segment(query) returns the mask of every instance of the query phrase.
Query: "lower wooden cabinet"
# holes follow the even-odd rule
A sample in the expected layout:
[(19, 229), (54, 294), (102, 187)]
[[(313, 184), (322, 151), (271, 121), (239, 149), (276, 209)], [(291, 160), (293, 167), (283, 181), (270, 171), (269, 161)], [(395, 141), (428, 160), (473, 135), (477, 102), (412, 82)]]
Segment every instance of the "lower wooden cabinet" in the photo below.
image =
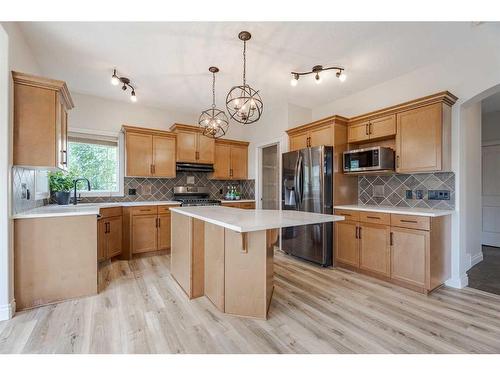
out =
[(255, 209), (255, 202), (240, 202), (234, 201), (236, 202), (224, 202), (220, 204), (225, 207), (230, 207), (244, 209)]
[(158, 214), (158, 227), (157, 231), (158, 245), (157, 243), (158, 250), (166, 250), (170, 249), (171, 245), (171, 214), (170, 213), (166, 214)]
[(151, 215), (142, 215), (133, 215), (131, 229), (131, 238), (132, 252), (133, 254), (155, 251), (158, 249), (157, 243), (157, 218), (158, 220), (157, 214)]
[[(119, 255), (122, 253), (123, 245), (122, 237), (123, 233), (122, 226), (122, 211), (121, 207), (114, 207), (116, 208), (102, 209), (101, 212), (101, 217), (98, 221), (98, 245), (97, 254), (98, 261), (102, 261)], [(118, 216), (110, 216), (112, 215), (120, 215)]]
[(336, 214), (345, 216), (346, 220), (335, 223), (335, 265), (371, 275), (420, 292), (427, 293), (442, 285), (450, 276), (451, 245), (451, 216), (431, 217), (389, 214), (377, 214), (360, 211), (335, 210)]

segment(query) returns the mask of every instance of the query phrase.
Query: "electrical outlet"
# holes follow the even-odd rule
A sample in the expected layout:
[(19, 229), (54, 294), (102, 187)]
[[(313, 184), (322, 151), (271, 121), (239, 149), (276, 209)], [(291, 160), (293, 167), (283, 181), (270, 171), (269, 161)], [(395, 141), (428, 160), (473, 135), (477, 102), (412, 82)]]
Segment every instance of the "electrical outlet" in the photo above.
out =
[(450, 191), (448, 190), (429, 190), (428, 193), (428, 199), (431, 200), (450, 200)]
[(422, 190), (415, 190), (416, 199), (423, 199), (424, 193), (424, 191)]
[(413, 194), (412, 190), (406, 190), (405, 193), (405, 198), (408, 199), (413, 199)]
[(27, 184), (25, 183), (21, 183), (21, 198), (23, 199), (27, 199)]
[(137, 193), (135, 188), (129, 188), (128, 191), (128, 195), (136, 195), (136, 193)]

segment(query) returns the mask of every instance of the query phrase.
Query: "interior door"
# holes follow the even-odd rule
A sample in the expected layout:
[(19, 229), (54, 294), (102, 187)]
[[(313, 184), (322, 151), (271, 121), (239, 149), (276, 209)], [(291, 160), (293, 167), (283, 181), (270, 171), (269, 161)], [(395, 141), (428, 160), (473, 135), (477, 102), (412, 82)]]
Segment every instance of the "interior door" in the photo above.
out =
[(231, 178), (238, 180), (247, 179), (247, 158), (248, 150), (246, 146), (237, 146), (233, 145), (230, 150), (231, 156), (230, 155), (232, 173)]
[(152, 172), (151, 167), (153, 163), (152, 150), (152, 136), (147, 134), (127, 132), (126, 135), (126, 176), (137, 176), (144, 177), (151, 176)]
[(230, 172), (231, 164), (230, 160), (231, 154), (231, 146), (228, 144), (215, 142), (215, 153), (214, 172), (211, 178), (218, 179), (230, 179)]
[(367, 223), (362, 223), (359, 228), (359, 268), (389, 277), (390, 275), (390, 227), (386, 225)]
[(482, 243), (485, 245), (500, 247), (500, 158), (500, 143), (495, 145), (483, 146), (482, 149)]
[(177, 133), (176, 160), (180, 162), (197, 162), (197, 133), (193, 132), (179, 131)]
[(108, 222), (108, 233), (107, 235), (108, 239), (106, 257), (110, 258), (115, 256), (121, 254), (122, 250), (122, 217), (120, 216), (118, 217), (113, 217), (105, 220)]
[(159, 223), (158, 232), (158, 250), (165, 250), (170, 249), (171, 245), (171, 214), (162, 214), (158, 216), (158, 225)]
[(176, 152), (175, 148), (176, 146), (175, 138), (158, 136), (153, 136), (152, 140), (153, 144), (153, 154), (154, 176), (159, 177), (176, 177), (176, 160), (175, 156)]
[(262, 148), (261, 159), (261, 200), (261, 205), (262, 209), (279, 209), (279, 170), (278, 147), (276, 144)]
[(140, 253), (153, 251), (157, 251), (157, 215), (134, 215), (132, 218), (132, 253)]
[(198, 150), (198, 158), (197, 162), (207, 164), (213, 164), (215, 160), (215, 140), (206, 136), (202, 134), (197, 134)]

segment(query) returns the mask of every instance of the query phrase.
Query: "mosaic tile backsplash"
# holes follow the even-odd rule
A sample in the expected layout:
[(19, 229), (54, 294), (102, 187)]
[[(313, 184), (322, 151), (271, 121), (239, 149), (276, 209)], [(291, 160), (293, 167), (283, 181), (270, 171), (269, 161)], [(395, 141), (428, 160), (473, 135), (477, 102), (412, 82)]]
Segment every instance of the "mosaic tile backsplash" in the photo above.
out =
[[(394, 206), (401, 207), (421, 208), (450, 209), (455, 209), (455, 174), (451, 172), (443, 172), (439, 173), (405, 174), (400, 174), (377, 176), (358, 176), (358, 204), (363, 205)], [(428, 200), (428, 190), (450, 190), (450, 200)], [(416, 199), (415, 190), (423, 190), (423, 199)], [(406, 199), (405, 194), (406, 190), (412, 190), (413, 194), (413, 199)]]
[[(46, 203), (44, 199), (35, 200), (36, 193), (35, 188), (35, 170), (17, 167), (12, 167), (12, 184), (13, 192), (12, 190), (13, 198), (12, 205), (13, 213), (19, 213), (31, 209), (42, 206)], [(29, 200), (27, 195), (26, 195), (29, 190)]]
[[(124, 197), (90, 197), (82, 198), (82, 202), (89, 203), (101, 202), (144, 201), (171, 200), (173, 197), (173, 190), (174, 186), (180, 186), (189, 185), (201, 187), (206, 185), (210, 190), (210, 197), (216, 199), (222, 199), (226, 192), (228, 185), (236, 186), (241, 195), (241, 199), (254, 199), (255, 193), (255, 184), (254, 180), (210, 180), (207, 173), (193, 172), (178, 172), (176, 178), (169, 179), (151, 178), (130, 178), (126, 177), (124, 183)], [(136, 189), (136, 195), (129, 195), (129, 189)], [(193, 177), (193, 181), (188, 181), (188, 177)]]

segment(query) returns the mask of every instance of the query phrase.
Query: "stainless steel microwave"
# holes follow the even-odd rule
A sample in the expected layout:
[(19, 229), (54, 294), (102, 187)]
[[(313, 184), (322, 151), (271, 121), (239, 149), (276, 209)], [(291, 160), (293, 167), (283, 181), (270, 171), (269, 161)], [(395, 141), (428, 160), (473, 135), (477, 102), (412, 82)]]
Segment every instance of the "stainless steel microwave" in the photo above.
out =
[(377, 146), (379, 147), (373, 147), (355, 150), (345, 151), (343, 154), (343, 168), (345, 173), (355, 172), (378, 171), (394, 171), (394, 151), (390, 148)]

